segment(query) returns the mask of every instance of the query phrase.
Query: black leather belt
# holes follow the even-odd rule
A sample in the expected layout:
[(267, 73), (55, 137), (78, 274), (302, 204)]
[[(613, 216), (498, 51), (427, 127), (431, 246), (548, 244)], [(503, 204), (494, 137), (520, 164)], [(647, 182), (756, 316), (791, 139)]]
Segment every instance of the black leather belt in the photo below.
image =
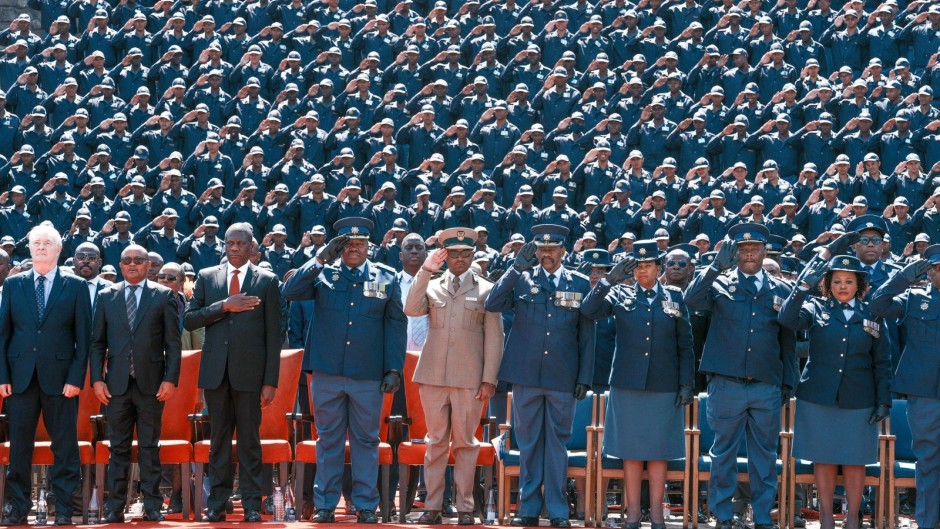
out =
[(762, 381), (749, 377), (739, 377), (724, 375), (717, 374), (713, 374), (712, 376), (724, 379), (743, 384), (750, 384), (759, 383)]

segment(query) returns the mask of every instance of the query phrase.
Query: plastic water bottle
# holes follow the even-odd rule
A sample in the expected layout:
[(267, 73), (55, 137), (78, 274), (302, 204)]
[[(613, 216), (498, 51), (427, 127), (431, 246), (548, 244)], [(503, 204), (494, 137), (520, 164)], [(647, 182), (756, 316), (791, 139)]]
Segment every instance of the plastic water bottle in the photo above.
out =
[(285, 512), (284, 505), (284, 496), (280, 487), (281, 486), (276, 486), (274, 490), (273, 498), (274, 510), (274, 521), (284, 521)]
[(848, 507), (847, 500), (844, 496), (841, 501), (841, 511), (844, 516), (847, 516), (848, 512)]
[(296, 510), (294, 502), (294, 498), (293, 493), (291, 487), (287, 487), (284, 496), (284, 500), (285, 522), (297, 522)]
[(487, 499), (486, 508), (486, 516), (484, 522), (485, 525), (495, 525), (496, 523), (497, 512), (496, 503), (495, 490), (491, 488)]
[(44, 488), (41, 488), (39, 494), (37, 505), (37, 511), (34, 525), (40, 526), (44, 526), (47, 524), (48, 514), (48, 506), (46, 496), (46, 492)]
[(671, 517), (671, 512), (670, 507), (668, 502), (663, 502), (662, 506), (663, 518), (664, 522), (669, 521)]
[(91, 499), (90, 499), (88, 507), (88, 514), (87, 516), (89, 525), (93, 525), (99, 523), (99, 507), (97, 498), (98, 494), (97, 487), (95, 486), (92, 491)]

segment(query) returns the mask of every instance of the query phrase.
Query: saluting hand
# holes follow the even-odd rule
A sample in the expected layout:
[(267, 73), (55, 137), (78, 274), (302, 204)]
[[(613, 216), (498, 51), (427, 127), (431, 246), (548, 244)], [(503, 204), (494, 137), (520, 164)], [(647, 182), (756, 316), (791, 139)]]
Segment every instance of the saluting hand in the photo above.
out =
[(831, 257), (846, 254), (850, 247), (858, 242), (860, 237), (859, 233), (853, 231), (851, 232), (847, 232), (841, 235), (836, 239), (827, 245)]
[(606, 275), (605, 279), (612, 285), (618, 284), (626, 280), (633, 272), (637, 266), (637, 262), (635, 258), (631, 256), (627, 256), (615, 265)]
[(535, 243), (531, 241), (522, 246), (516, 256), (513, 265), (513, 266), (518, 272), (522, 273), (535, 267), (538, 263), (538, 259), (536, 256), (536, 247)]
[(728, 270), (734, 266), (737, 260), (737, 243), (734, 241), (728, 241), (723, 244), (719, 250), (714, 260), (714, 264), (720, 271), (724, 271)]
[(317, 258), (321, 265), (331, 263), (341, 256), (342, 253), (349, 240), (348, 235), (340, 235), (330, 240), (319, 252)]
[(918, 259), (906, 265), (900, 272), (903, 279), (910, 283), (916, 283), (933, 267), (933, 263), (926, 259)]

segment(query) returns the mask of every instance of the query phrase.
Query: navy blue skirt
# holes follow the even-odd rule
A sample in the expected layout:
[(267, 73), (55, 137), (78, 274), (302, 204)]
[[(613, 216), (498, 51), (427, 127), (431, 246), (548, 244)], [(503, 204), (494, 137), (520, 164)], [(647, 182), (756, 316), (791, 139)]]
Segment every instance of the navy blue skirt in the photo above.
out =
[(795, 415), (793, 456), (797, 458), (823, 464), (854, 465), (866, 465), (878, 462), (878, 425), (868, 424), (873, 408), (847, 409), (813, 403), (797, 398)]
[(604, 454), (625, 460), (648, 461), (658, 461), (685, 458), (684, 423), (684, 410), (675, 406), (676, 393), (658, 392), (611, 387), (605, 413)]

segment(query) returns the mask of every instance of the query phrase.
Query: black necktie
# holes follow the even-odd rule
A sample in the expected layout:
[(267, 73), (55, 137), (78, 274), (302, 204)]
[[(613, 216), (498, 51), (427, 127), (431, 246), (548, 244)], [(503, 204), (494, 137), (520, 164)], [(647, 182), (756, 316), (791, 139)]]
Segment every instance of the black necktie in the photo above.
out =
[(550, 274), (548, 277), (549, 288), (553, 293), (556, 289), (556, 284), (555, 282), (556, 278), (555, 274)]
[(647, 299), (652, 299), (655, 295), (655, 291), (652, 289), (644, 289), (644, 293)]
[(748, 288), (751, 293), (756, 295), (758, 291), (757, 279), (756, 276), (749, 276), (745, 279), (747, 279)]

